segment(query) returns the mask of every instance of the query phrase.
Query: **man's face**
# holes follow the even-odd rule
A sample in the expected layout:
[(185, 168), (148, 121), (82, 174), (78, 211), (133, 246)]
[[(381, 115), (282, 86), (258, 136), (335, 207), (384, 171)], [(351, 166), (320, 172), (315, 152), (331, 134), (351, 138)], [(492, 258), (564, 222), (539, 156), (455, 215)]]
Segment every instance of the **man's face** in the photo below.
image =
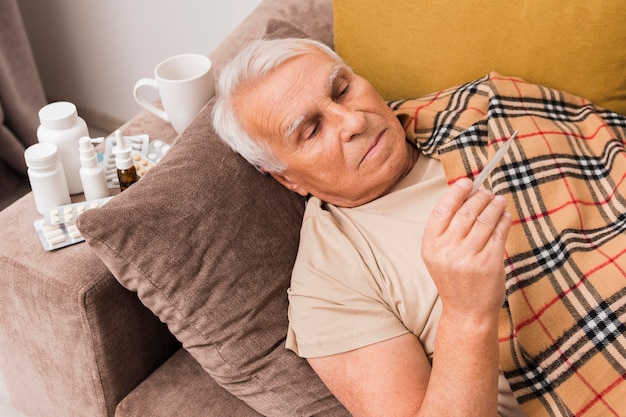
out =
[(267, 143), (275, 154), (288, 167), (281, 173), (270, 173), (274, 178), (289, 189), (303, 195), (311, 194), (331, 204), (348, 207), (364, 204), (384, 194), (411, 169), (417, 159), (417, 150), (406, 142), (404, 130), (388, 106), (367, 80), (351, 72), (349, 68), (339, 64), (319, 50), (312, 48), (311, 53), (290, 59), (268, 74), (263, 80), (241, 88), (234, 97), (234, 105), (244, 128), (252, 137)]

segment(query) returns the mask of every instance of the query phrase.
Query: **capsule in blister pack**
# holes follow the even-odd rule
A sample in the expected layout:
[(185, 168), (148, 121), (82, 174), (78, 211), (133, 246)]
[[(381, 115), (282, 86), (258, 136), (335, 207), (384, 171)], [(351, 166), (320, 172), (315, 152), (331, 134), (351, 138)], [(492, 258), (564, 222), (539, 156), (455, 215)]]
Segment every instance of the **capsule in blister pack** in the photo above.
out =
[(104, 198), (93, 200), (75, 203), (52, 207), (44, 213), (44, 223), (47, 225), (55, 225), (75, 222), (79, 215), (88, 210), (100, 207), (114, 197), (110, 196)]
[(75, 223), (70, 223), (50, 225), (45, 225), (45, 219), (42, 218), (35, 221), (34, 226), (44, 250), (50, 251), (78, 243), (85, 241)]
[(34, 222), (34, 226), (40, 240), (44, 249), (48, 251), (57, 249), (85, 241), (75, 223), (78, 217), (83, 213), (88, 210), (101, 207), (114, 197), (111, 196), (100, 199), (76, 203), (53, 207), (48, 210), (43, 217)]

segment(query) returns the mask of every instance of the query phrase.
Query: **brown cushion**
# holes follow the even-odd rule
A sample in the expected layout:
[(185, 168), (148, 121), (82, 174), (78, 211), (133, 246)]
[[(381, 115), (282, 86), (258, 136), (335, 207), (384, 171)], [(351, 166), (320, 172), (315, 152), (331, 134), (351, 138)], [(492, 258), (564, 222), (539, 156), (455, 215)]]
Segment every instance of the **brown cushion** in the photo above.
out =
[(225, 146), (215, 135), (210, 118), (211, 102), (185, 133), (179, 137), (163, 160), (140, 180), (100, 209), (87, 212), (79, 218), (79, 227), (88, 244), (103, 261), (123, 286), (137, 293), (142, 302), (165, 323), (186, 349), (218, 383), (266, 416), (348, 415), (317, 377), (305, 361), (283, 347), (287, 326), (287, 290), (299, 239), (299, 229), (303, 212), (303, 199), (256, 170)]
[(273, 18), (268, 20), (266, 28), (266, 37), (271, 39), (292, 38), (308, 38), (307, 34), (288, 22), (278, 19)]

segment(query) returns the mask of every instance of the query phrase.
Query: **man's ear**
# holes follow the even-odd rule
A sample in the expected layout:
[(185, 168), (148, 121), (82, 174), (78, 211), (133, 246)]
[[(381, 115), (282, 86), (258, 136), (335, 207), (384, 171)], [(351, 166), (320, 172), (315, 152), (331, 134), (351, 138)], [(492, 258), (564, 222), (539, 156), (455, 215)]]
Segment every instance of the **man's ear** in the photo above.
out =
[(305, 197), (308, 195), (308, 192), (302, 187), (296, 183), (291, 181), (281, 174), (273, 172), (268, 173), (277, 181), (285, 187), (291, 191), (295, 192)]

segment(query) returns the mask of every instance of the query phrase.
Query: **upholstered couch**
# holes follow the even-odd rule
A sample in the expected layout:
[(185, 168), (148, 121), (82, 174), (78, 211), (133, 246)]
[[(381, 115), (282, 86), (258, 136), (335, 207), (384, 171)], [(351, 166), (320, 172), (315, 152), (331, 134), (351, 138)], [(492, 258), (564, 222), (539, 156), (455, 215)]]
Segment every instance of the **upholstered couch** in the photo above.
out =
[[(302, 360), (283, 347), (287, 323), (286, 291), (296, 250), (304, 201), (245, 163), (218, 140), (210, 124), (212, 100), (184, 133), (178, 137), (169, 125), (144, 111), (120, 127), (124, 135), (145, 134), (174, 144), (165, 158), (141, 180), (100, 209), (82, 214), (78, 224), (87, 242), (50, 252), (44, 251), (32, 226), (38, 216), (30, 193), (0, 213), (0, 363), (14, 404), (29, 416), (328, 416), (349, 415)], [(566, 0), (552, 2), (540, 11), (495, 2), (487, 9), (478, 7), (478, 2), (429, 2), (429, 6), (410, 0), (389, 4), (375, 0), (277, 0), (265, 0), (211, 55), (217, 75), (223, 66), (247, 41), (264, 36), (310, 36), (334, 46), (358, 72), (367, 76), (387, 99), (417, 96), (465, 82), (495, 70), (570, 91), (625, 114), (626, 108), (625, 48), (599, 53), (594, 45), (625, 44), (623, 29), (611, 33), (602, 23), (601, 16), (625, 16), (619, 0), (601, 7), (572, 5)], [(571, 57), (582, 48), (589, 53), (584, 70), (566, 72), (579, 62)], [(578, 30), (580, 22), (590, 22), (587, 35)]]
[[(125, 192), (110, 201), (131, 197), (130, 204), (119, 217), (120, 245), (136, 232), (150, 235), (150, 241), (135, 240), (143, 253), (154, 256), (164, 278), (171, 279), (171, 274), (189, 277), (180, 296), (189, 311), (158, 311), (167, 301), (160, 300), (151, 305), (146, 294), (139, 291), (146, 304), (154, 308), (160, 318), (143, 305), (137, 294), (123, 287), (87, 242), (48, 252), (43, 249), (32, 224), (39, 217), (30, 193), (0, 213), (0, 317), (0, 364), (13, 403), (28, 416), (188, 416), (347, 415), (304, 361), (282, 347), (286, 325), (286, 290), (297, 243), (302, 200), (285, 191), (227, 150), (213, 135), (208, 118), (212, 107), (210, 103), (179, 141), (158, 166), (160, 172), (141, 178), (136, 191), (149, 191), (144, 197)], [(265, 35), (268, 30), (278, 37), (294, 31), (285, 21), (323, 42), (332, 43), (332, 6), (330, 0), (300, 1), (267, 0), (263, 2), (211, 55), (216, 73), (248, 41)], [(125, 135), (142, 134), (171, 143), (178, 139), (170, 126), (144, 111), (120, 128)], [(178, 260), (205, 259), (203, 268)], [(146, 219), (160, 230), (146, 229)], [(161, 201), (151, 200), (151, 196), (167, 196)], [(182, 192), (174, 197), (169, 191), (176, 189)], [(275, 220), (266, 220), (273, 211)], [(178, 234), (167, 236), (166, 229)], [(195, 322), (181, 324), (186, 319)]]

